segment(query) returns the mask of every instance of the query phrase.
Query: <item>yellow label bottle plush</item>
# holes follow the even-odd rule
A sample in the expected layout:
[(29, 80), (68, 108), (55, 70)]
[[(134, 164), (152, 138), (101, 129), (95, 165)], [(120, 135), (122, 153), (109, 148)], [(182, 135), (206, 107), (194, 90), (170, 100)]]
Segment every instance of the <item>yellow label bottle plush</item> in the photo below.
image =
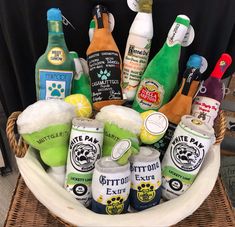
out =
[(73, 59), (69, 53), (68, 49), (65, 42), (62, 24), (61, 10), (53, 8), (47, 11), (48, 29), (48, 43), (47, 48), (45, 52), (38, 60), (36, 64), (35, 76), (36, 88), (37, 100), (52, 99), (62, 99), (71, 94), (71, 88), (75, 67)]
[(108, 12), (106, 8), (101, 5), (97, 5), (93, 11), (94, 18), (96, 26), (94, 32), (92, 40), (87, 50), (87, 58), (89, 70), (89, 74), (91, 79), (91, 86), (92, 98), (93, 106), (95, 110), (100, 110), (104, 106), (112, 104), (121, 105), (123, 102), (123, 98), (121, 86), (121, 72), (122, 64), (120, 54), (117, 46), (113, 38), (109, 28), (108, 16)]

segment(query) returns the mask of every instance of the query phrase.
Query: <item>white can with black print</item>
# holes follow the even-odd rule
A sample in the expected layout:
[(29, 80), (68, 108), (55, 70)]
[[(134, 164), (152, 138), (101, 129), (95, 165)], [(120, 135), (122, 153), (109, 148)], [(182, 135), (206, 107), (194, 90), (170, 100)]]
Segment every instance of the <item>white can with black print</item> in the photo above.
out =
[(173, 199), (184, 193), (193, 183), (198, 173), (201, 166), (210, 147), (215, 141), (214, 130), (211, 126), (203, 122), (199, 119), (190, 115), (186, 115), (181, 118), (181, 121), (175, 130), (174, 135), (168, 147), (163, 159), (162, 164), (162, 197), (167, 200)]
[(103, 123), (93, 119), (81, 118), (74, 118), (72, 122), (72, 127), (70, 137), (68, 153), (67, 160), (66, 177), (65, 182), (65, 188), (74, 195), (75, 198), (87, 207), (91, 204), (91, 197), (92, 199), (91, 190), (91, 186), (93, 171), (95, 166), (95, 162), (101, 158), (102, 152), (103, 139), (104, 125)]

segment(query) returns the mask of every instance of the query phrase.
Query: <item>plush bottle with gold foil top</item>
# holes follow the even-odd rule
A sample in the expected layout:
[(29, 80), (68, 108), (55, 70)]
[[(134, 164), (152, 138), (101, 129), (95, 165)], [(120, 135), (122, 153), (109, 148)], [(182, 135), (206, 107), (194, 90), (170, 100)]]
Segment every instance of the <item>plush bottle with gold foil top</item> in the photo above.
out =
[(123, 61), (123, 72), (122, 76), (123, 82), (123, 91), (126, 96), (127, 100), (131, 101), (134, 100), (137, 89), (140, 82), (141, 77), (143, 74), (147, 65), (150, 51), (152, 36), (153, 38), (153, 32), (152, 9), (152, 0), (140, 0), (139, 3), (140, 12), (136, 16), (132, 24), (130, 29), (129, 34), (127, 41), (125, 53)]
[(47, 48), (45, 52), (38, 60), (36, 64), (36, 68), (35, 77), (37, 98), (38, 100), (51, 99), (62, 99), (71, 94), (71, 89), (73, 77), (75, 69), (74, 63), (72, 58), (69, 53), (68, 49), (65, 42), (62, 24), (62, 18), (60, 9), (51, 8), (47, 13), (48, 27), (48, 43)]
[(167, 40), (161, 49), (148, 65), (143, 75), (133, 104), (133, 108), (139, 112), (143, 112), (150, 109), (157, 110), (163, 105), (169, 101), (175, 88), (177, 84), (178, 66), (179, 58), (180, 56), (181, 44), (184, 38), (188, 28), (190, 24), (190, 20), (187, 16), (183, 15), (178, 15), (168, 34)]
[(94, 109), (99, 110), (104, 106), (112, 104), (120, 105), (123, 103), (123, 99), (121, 85), (121, 70), (122, 66), (120, 54), (117, 46), (113, 38), (109, 28), (108, 17), (108, 12), (106, 8), (101, 5), (97, 5), (93, 11), (94, 18), (96, 25), (93, 37), (91, 42), (87, 50), (87, 58), (89, 70), (89, 74), (91, 79), (91, 83), (92, 99)]

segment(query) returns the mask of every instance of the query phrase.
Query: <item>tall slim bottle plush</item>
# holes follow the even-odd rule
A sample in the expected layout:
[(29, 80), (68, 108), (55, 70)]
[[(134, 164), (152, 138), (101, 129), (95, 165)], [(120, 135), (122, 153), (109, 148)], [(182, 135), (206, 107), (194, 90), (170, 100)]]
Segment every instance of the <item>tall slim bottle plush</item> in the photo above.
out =
[(129, 31), (129, 35), (127, 41), (125, 53), (123, 61), (123, 71), (122, 76), (123, 82), (122, 87), (123, 85), (123, 92), (126, 97), (127, 101), (133, 101), (141, 78), (144, 72), (147, 65), (148, 61), (153, 33), (152, 8), (152, 0), (140, 0), (139, 3), (140, 12), (138, 12), (133, 22)]
[(178, 69), (178, 65), (180, 54), (181, 48), (181, 44), (184, 38), (188, 28), (190, 24), (190, 20), (187, 16), (183, 15), (178, 15), (168, 34), (167, 40), (166, 41), (161, 49), (155, 56), (148, 65), (143, 75), (134, 100), (133, 107), (136, 111), (143, 112), (150, 109), (157, 110), (163, 105), (169, 101), (175, 88), (177, 84)]
[(48, 29), (48, 43), (47, 48), (45, 52), (38, 60), (36, 64), (35, 76), (36, 88), (37, 100), (52, 99), (62, 99), (67, 96), (71, 94), (71, 88), (75, 67), (73, 59), (69, 54), (69, 52), (65, 42), (62, 24), (62, 20), (61, 11), (55, 8), (52, 8), (47, 11)]
[(119, 105), (123, 104), (123, 98), (121, 86), (121, 74), (122, 64), (120, 54), (117, 46), (113, 38), (109, 28), (108, 16), (108, 12), (106, 8), (101, 5), (97, 5), (93, 11), (94, 18), (96, 26), (95, 28), (93, 37), (89, 46), (87, 50), (87, 60), (89, 69), (89, 73), (91, 81), (92, 100), (94, 109), (99, 110), (104, 106), (112, 104)]
[(202, 88), (200, 89), (198, 94), (194, 101), (192, 108), (192, 115), (193, 115), (198, 118), (212, 126), (214, 125), (214, 121), (217, 117), (220, 106), (220, 104), (223, 98), (223, 83), (221, 80), (222, 77), (232, 62), (232, 59), (230, 55), (226, 53), (223, 53), (220, 58), (217, 62), (214, 69), (209, 77), (205, 81)]

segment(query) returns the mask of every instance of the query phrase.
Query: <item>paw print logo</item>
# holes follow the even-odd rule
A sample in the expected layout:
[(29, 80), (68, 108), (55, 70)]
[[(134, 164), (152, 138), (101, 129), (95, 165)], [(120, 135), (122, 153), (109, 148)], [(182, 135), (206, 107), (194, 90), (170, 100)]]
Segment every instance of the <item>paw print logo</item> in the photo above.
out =
[(60, 97), (65, 90), (62, 88), (61, 84), (52, 83), (52, 85), (47, 89), (51, 92), (51, 96), (54, 97)]
[(137, 187), (137, 197), (139, 201), (144, 202), (149, 202), (154, 199), (156, 194), (154, 185), (149, 182), (141, 182)]
[(97, 72), (97, 76), (102, 80), (107, 80), (108, 78), (109, 76), (110, 78), (111, 73), (109, 72), (105, 69), (103, 72), (102, 68), (98, 74)]
[(121, 196), (115, 196), (111, 197), (111, 198), (107, 200), (106, 212), (111, 215), (119, 214), (123, 211), (124, 207), (124, 198)]

